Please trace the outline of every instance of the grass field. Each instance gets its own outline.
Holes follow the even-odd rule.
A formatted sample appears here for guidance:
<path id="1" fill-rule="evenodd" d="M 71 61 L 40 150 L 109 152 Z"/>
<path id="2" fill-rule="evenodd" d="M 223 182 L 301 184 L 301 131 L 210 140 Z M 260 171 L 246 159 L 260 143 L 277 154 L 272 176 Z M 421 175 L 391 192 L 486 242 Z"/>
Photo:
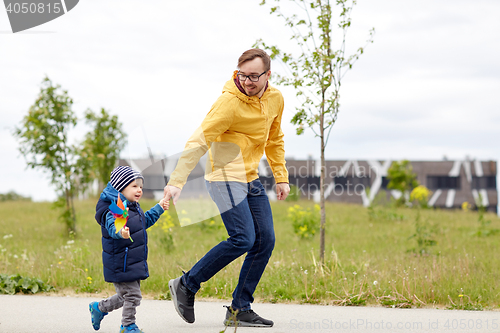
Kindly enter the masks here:
<path id="1" fill-rule="evenodd" d="M 277 202 L 272 204 L 273 208 L 277 241 L 273 255 L 254 296 L 258 302 L 290 302 L 347 305 L 381 305 L 391 307 L 433 307 L 475 310 L 500 308 L 500 233 L 484 236 L 484 229 L 500 229 L 500 219 L 492 214 L 485 214 L 481 228 L 478 212 L 398 209 L 379 207 L 368 209 L 355 205 L 327 204 L 326 265 L 318 264 L 319 234 L 311 239 L 301 239 L 295 235 L 288 217 L 288 209 L 295 204 L 312 208 L 313 202 L 302 201 L 293 203 Z M 51 203 L 0 202 L 0 274 L 15 274 L 40 279 L 56 288 L 56 292 L 62 294 L 97 294 L 100 298 L 114 293 L 113 285 L 104 282 L 102 275 L 100 228 L 94 220 L 95 200 L 77 202 L 77 237 L 73 239 L 67 237 L 62 223 L 57 220 L 57 212 L 51 209 Z M 160 226 L 149 229 L 149 258 L 150 278 L 142 283 L 143 295 L 148 298 L 169 299 L 167 281 L 180 275 L 182 270 L 187 270 L 214 245 L 227 236 L 219 218 L 183 227 L 174 227 L 167 233 L 165 216 Z M 241 257 L 202 286 L 197 298 L 229 299 L 237 281 Z M 146 210 L 155 203 L 142 199 L 141 206 Z M 483 230 L 483 236 L 478 236 L 478 230 Z"/>

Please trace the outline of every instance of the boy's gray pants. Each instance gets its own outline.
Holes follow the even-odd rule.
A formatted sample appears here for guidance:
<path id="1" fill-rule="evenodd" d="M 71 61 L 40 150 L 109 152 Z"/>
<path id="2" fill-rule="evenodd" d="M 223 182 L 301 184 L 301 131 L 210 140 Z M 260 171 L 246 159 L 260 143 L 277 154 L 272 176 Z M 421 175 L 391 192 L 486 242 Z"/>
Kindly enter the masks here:
<path id="1" fill-rule="evenodd" d="M 122 325 L 127 326 L 135 323 L 136 307 L 139 306 L 142 298 L 140 287 L 140 280 L 136 281 L 119 283 L 114 283 L 116 294 L 99 302 L 98 307 L 103 312 L 110 312 L 123 307 L 122 314 Z"/>

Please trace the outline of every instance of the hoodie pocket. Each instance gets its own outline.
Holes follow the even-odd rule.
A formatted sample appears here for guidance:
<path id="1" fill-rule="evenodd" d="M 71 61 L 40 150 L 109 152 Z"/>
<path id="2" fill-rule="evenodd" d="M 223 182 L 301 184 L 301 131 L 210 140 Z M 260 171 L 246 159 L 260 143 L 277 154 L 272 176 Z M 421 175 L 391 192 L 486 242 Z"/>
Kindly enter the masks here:
<path id="1" fill-rule="evenodd" d="M 123 272 L 126 272 L 127 260 L 128 252 L 129 248 L 127 247 L 126 246 L 125 253 L 123 267 Z"/>

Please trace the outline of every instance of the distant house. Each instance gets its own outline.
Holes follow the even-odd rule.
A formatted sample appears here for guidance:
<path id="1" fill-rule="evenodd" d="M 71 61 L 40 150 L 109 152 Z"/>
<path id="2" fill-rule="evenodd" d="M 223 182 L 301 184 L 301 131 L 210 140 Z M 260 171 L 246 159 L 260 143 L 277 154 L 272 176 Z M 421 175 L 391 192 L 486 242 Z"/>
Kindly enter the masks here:
<path id="1" fill-rule="evenodd" d="M 410 161 L 419 183 L 429 188 L 432 192 L 429 202 L 429 206 L 444 208 L 460 208 L 463 202 L 468 202 L 473 206 L 480 204 L 486 207 L 489 211 L 497 212 L 498 194 L 496 177 L 497 173 L 497 161 L 491 161 L 465 160 L 463 161 Z M 397 191 L 387 189 L 387 171 L 393 161 L 359 160 L 326 161 L 325 197 L 328 201 L 353 203 L 362 204 L 367 207 L 381 191 L 387 196 L 398 198 L 401 194 Z M 177 162 L 177 158 L 170 157 L 157 160 L 153 162 L 149 159 L 120 160 L 120 165 L 129 165 L 134 168 L 142 171 L 145 178 L 145 197 L 162 197 L 164 187 Z M 287 163 L 289 174 L 289 183 L 300 188 L 301 198 L 319 201 L 319 177 L 320 173 L 319 162 L 315 160 L 297 160 L 288 158 Z M 182 193 L 182 197 L 194 197 L 209 195 L 206 191 L 203 177 L 206 159 L 203 158 L 190 175 Z M 259 176 L 271 200 L 275 200 L 274 179 L 267 161 L 263 159 L 259 166 Z"/>

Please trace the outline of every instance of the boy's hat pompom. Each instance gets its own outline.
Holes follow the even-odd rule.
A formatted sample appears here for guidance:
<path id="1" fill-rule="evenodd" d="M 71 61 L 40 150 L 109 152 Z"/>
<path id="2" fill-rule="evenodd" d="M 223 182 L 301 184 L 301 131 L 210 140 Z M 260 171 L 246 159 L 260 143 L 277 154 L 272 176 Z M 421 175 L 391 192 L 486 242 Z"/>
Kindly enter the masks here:
<path id="1" fill-rule="evenodd" d="M 144 177 L 138 172 L 134 170 L 128 166 L 118 166 L 111 172 L 110 183 L 116 190 L 120 192 L 124 189 L 133 181 L 137 179 L 142 179 L 144 182 Z"/>

